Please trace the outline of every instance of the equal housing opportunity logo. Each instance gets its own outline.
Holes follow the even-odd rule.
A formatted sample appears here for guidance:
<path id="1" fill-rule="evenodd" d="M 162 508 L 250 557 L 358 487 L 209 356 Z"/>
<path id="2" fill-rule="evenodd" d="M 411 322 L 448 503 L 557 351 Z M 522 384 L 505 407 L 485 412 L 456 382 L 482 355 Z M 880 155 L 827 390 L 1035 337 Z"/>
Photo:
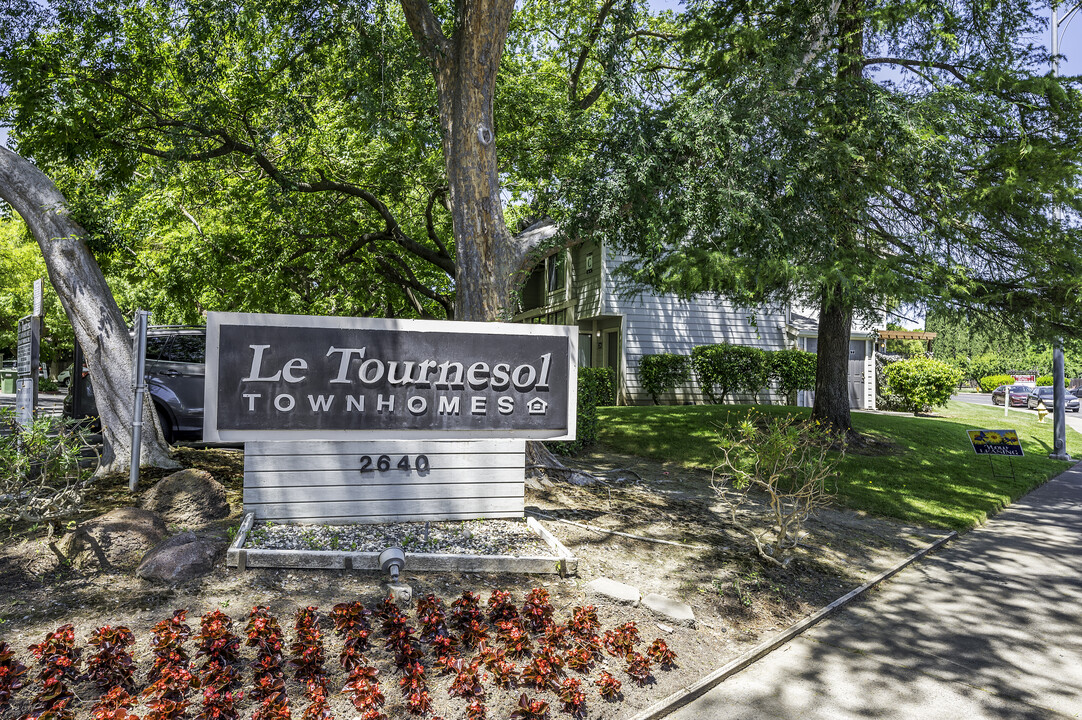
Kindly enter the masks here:
<path id="1" fill-rule="evenodd" d="M 559 326 L 210 313 L 207 328 L 207 375 L 204 435 L 207 440 L 280 439 L 344 439 L 343 435 L 372 438 L 413 436 L 418 438 L 517 437 L 532 439 L 574 436 L 577 329 Z"/>

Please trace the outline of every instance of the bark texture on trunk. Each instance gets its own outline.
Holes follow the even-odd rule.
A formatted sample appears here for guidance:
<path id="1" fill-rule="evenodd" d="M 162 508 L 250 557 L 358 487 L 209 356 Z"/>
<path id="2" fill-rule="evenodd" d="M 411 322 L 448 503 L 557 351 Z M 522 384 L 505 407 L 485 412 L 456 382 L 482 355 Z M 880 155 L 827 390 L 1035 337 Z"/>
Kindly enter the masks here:
<path id="1" fill-rule="evenodd" d="M 452 36 L 447 38 L 426 0 L 402 0 L 405 16 L 424 57 L 429 61 L 436 83 L 443 144 L 456 249 L 455 319 L 473 321 L 509 319 L 516 278 L 526 254 L 506 228 L 500 195 L 493 107 L 496 78 L 514 5 L 514 0 L 465 0 L 457 4 Z"/>
<path id="2" fill-rule="evenodd" d="M 128 327 L 96 262 L 84 242 L 85 231 L 69 217 L 65 198 L 48 177 L 30 162 L 0 145 L 0 196 L 23 218 L 41 249 L 50 279 L 86 358 L 107 449 L 98 473 L 126 471 L 130 466 L 133 393 L 131 386 L 132 350 Z M 144 406 L 144 431 L 141 446 L 141 465 L 153 467 L 178 467 L 170 458 L 152 404 L 148 401 Z"/>
<path id="3" fill-rule="evenodd" d="M 829 425 L 836 432 L 849 434 L 851 430 L 851 420 L 848 389 L 848 370 L 852 309 L 846 306 L 836 288 L 824 288 L 819 313 L 815 391 L 812 418 Z"/>

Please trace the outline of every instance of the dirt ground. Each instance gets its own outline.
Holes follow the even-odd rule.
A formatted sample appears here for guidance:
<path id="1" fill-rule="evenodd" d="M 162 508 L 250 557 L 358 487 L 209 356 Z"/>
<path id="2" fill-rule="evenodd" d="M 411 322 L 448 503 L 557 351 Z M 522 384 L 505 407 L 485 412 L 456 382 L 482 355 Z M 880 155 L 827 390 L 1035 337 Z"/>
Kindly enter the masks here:
<path id="1" fill-rule="evenodd" d="M 660 636 L 678 655 L 677 669 L 654 669 L 652 683 L 640 688 L 623 673 L 623 662 L 609 656 L 583 679 L 589 717 L 611 720 L 630 716 L 733 659 L 767 637 L 800 620 L 943 534 L 941 530 L 924 529 L 834 508 L 822 509 L 808 524 L 809 533 L 788 569 L 771 568 L 752 558 L 747 542 L 730 527 L 710 486 L 708 473 L 600 451 L 576 459 L 576 465 L 602 474 L 605 482 L 583 488 L 548 479 L 527 484 L 526 504 L 579 559 L 577 577 L 470 574 L 405 574 L 416 596 L 435 592 L 448 605 L 468 589 L 487 599 L 493 589 L 508 590 L 519 605 L 531 587 L 544 587 L 550 592 L 558 623 L 566 620 L 575 606 L 596 604 L 603 631 L 633 619 L 646 643 Z M 24 664 L 33 664 L 27 647 L 61 624 L 72 623 L 81 644 L 94 628 L 107 624 L 128 626 L 136 636 L 137 679 L 141 688 L 151 661 L 150 628 L 178 608 L 187 608 L 193 633 L 198 630 L 200 615 L 218 608 L 235 619 L 234 632 L 242 634 L 247 612 L 255 605 L 270 606 L 291 641 L 294 611 L 307 605 L 320 608 L 331 687 L 342 687 L 346 678 L 337 661 L 342 641 L 334 635 L 328 614 L 335 603 L 361 599 L 370 608 L 382 598 L 376 573 L 254 569 L 242 572 L 224 567 L 224 558 L 210 575 L 170 588 L 138 579 L 130 570 L 73 569 L 51 552 L 46 529 L 13 526 L 0 552 L 0 639 L 10 644 Z M 695 627 L 681 626 L 654 615 L 647 609 L 616 605 L 585 593 L 586 582 L 603 576 L 688 603 L 696 613 Z M 240 521 L 243 460 L 239 450 L 178 450 L 184 465 L 205 468 L 227 487 L 234 514 L 229 519 L 201 531 L 227 538 Z M 486 682 L 488 718 L 508 718 L 522 693 L 548 701 L 553 719 L 564 714 L 553 691 L 501 690 Z M 126 477 L 98 482 L 82 521 L 115 507 L 138 504 L 126 490 Z M 371 661 L 380 668 L 388 718 L 407 716 L 394 669 L 380 643 L 375 643 Z M 465 702 L 446 693 L 453 677 L 428 672 L 435 713 L 449 720 L 465 718 Z M 602 700 L 592 683 L 604 669 L 623 681 L 623 698 L 615 703 Z M 87 718 L 97 693 L 87 682 L 76 684 L 78 718 Z M 17 718 L 27 711 L 34 688 L 30 682 L 0 718 Z M 293 716 L 299 718 L 306 704 L 301 687 L 292 680 L 287 684 Z M 358 715 L 343 694 L 331 694 L 335 717 L 352 718 Z M 239 717 L 249 718 L 255 705 L 244 699 Z M 605 529 L 679 545 L 606 534 Z M 189 717 L 198 717 L 200 705 L 194 692 Z M 143 480 L 143 490 L 164 473 L 148 473 Z M 243 649 L 244 663 L 254 659 L 252 648 Z M 148 710 L 143 704 L 133 710 L 141 716 Z"/>

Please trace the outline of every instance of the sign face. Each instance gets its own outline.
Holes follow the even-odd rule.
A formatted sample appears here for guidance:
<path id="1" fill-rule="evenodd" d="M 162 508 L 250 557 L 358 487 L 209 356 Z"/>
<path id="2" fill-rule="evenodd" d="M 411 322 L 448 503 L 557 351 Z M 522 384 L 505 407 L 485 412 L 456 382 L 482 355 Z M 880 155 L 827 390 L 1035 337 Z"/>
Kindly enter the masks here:
<path id="1" fill-rule="evenodd" d="M 19 377 L 28 378 L 33 377 L 36 373 L 39 360 L 40 332 L 40 318 L 29 316 L 22 318 L 18 321 L 17 336 L 17 372 Z"/>
<path id="2" fill-rule="evenodd" d="M 1009 429 L 1001 430 L 968 430 L 967 433 L 976 454 L 1015 456 L 1022 457 L 1024 454 L 1016 430 Z"/>
<path id="3" fill-rule="evenodd" d="M 575 433 L 577 328 L 561 326 L 221 313 L 207 314 L 207 372 L 205 389 L 204 434 L 205 440 L 295 440 L 505 438 L 538 439 L 573 438 Z"/>
<path id="4" fill-rule="evenodd" d="M 1016 383 L 1029 384 L 1033 384 L 1036 380 L 1036 376 L 1031 374 L 1027 375 L 1012 375 Z"/>

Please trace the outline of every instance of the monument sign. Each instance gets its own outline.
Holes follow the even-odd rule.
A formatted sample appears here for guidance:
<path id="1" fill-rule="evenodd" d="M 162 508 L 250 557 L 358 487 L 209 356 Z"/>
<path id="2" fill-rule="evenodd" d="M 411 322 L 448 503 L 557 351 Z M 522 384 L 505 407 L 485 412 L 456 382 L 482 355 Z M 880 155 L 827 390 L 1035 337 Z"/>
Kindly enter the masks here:
<path id="1" fill-rule="evenodd" d="M 370 522 L 522 516 L 525 440 L 574 439 L 577 392 L 577 329 L 569 326 L 212 313 L 208 314 L 204 428 L 205 441 L 245 441 L 245 507 L 261 519 L 319 522 Z"/>

